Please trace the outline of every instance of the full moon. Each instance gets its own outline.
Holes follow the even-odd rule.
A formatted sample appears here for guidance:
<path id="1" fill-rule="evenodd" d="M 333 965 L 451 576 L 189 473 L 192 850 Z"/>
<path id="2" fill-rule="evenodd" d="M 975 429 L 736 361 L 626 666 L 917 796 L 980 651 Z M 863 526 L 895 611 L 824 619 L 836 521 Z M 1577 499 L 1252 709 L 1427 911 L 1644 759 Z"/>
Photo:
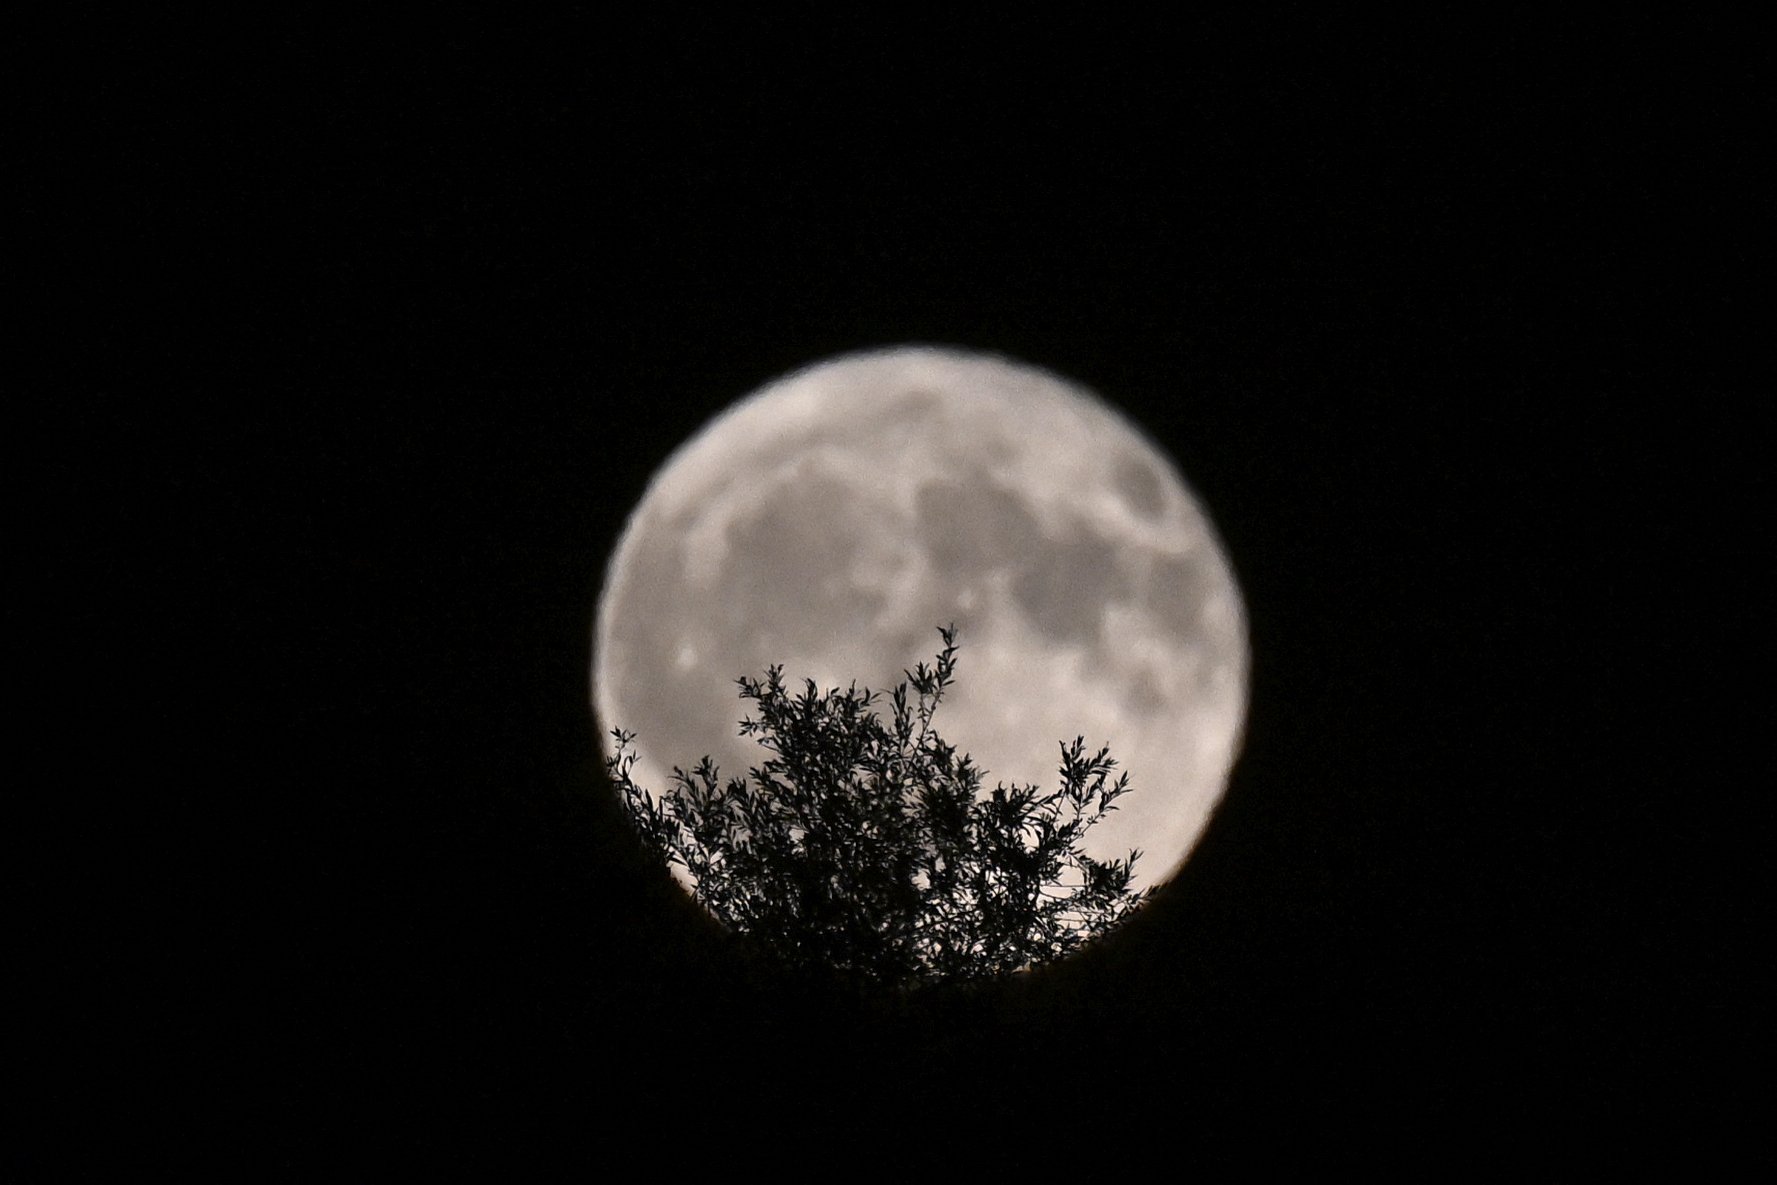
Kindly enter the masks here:
<path id="1" fill-rule="evenodd" d="M 787 682 L 889 690 L 942 646 L 936 626 L 957 625 L 959 666 L 934 723 L 943 736 L 987 771 L 983 781 L 1056 786 L 1060 744 L 1082 735 L 1090 749 L 1107 744 L 1131 783 L 1116 812 L 1087 834 L 1087 853 L 1105 859 L 1140 849 L 1136 885 L 1161 884 L 1182 866 L 1222 796 L 1237 751 L 1246 709 L 1249 657 L 1245 612 L 1229 563 L 1207 516 L 1169 459 L 1119 412 L 1076 383 L 1007 358 L 946 348 L 905 347 L 845 355 L 790 374 L 738 402 L 681 446 L 655 475 L 610 558 L 597 615 L 591 691 L 601 730 L 620 727 L 637 734 L 635 780 L 659 793 L 672 771 L 711 755 L 725 776 L 742 776 L 767 756 L 754 740 L 736 735 L 743 708 L 734 680 L 782 663 Z"/>

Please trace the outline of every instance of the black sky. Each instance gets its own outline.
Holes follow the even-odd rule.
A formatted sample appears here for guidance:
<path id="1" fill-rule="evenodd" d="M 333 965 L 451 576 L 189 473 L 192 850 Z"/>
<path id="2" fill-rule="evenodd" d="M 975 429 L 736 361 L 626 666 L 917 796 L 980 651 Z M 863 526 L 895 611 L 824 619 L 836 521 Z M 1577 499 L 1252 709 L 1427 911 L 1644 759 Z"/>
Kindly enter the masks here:
<path id="1" fill-rule="evenodd" d="M 890 46 L 870 23 L 789 22 L 728 37 L 689 21 L 619 38 L 583 13 L 545 28 L 138 30 L 70 77 L 87 179 L 70 207 L 39 203 L 66 279 L 74 396 L 52 434 L 45 520 L 77 507 L 80 532 L 45 532 L 76 634 L 121 673 L 71 680 L 78 822 L 57 832 L 44 926 L 73 977 L 56 1014 L 78 1056 L 43 1061 L 44 1097 L 72 1134 L 41 1162 L 116 1143 L 273 1167 L 473 1160 L 582 1166 L 729 1140 L 744 1162 L 790 1129 L 803 1148 L 1048 1160 L 1026 1137 L 985 1136 L 1109 1073 L 1130 1098 L 1095 1112 L 1088 1140 L 1160 1147 L 1179 1172 L 1370 1152 L 1573 1166 L 1653 1148 L 1723 1146 L 1751 1112 L 1722 1086 L 1759 1030 L 1749 1013 L 1749 803 L 1726 758 L 1752 710 L 1715 680 L 1746 597 L 1729 525 L 1754 491 L 1751 436 L 1732 421 L 1750 312 L 1737 298 L 1747 153 L 1732 132 L 1743 92 L 1728 30 L 1448 28 L 1111 29 L 1086 18 L 995 31 L 934 29 Z M 602 559 L 656 463 L 722 405 L 787 369 L 843 350 L 905 341 L 1002 351 L 1092 385 L 1170 449 L 1218 522 L 1249 603 L 1255 672 L 1246 754 L 1200 852 L 1145 919 L 1092 959 L 1004 994 L 883 1015 L 772 980 L 704 930 L 632 853 L 601 790 L 583 687 Z"/>

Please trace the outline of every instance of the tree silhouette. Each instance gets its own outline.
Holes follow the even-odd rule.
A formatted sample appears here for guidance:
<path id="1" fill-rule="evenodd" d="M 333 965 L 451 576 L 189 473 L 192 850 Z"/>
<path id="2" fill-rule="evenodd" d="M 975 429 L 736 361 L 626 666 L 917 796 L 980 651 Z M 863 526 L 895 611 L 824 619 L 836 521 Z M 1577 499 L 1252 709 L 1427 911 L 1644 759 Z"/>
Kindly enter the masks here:
<path id="1" fill-rule="evenodd" d="M 757 716 L 741 720 L 740 735 L 756 737 L 769 756 L 746 777 L 725 781 L 707 756 L 691 771 L 675 767 L 671 786 L 659 799 L 632 779 L 634 733 L 613 729 L 616 746 L 606 765 L 646 846 L 692 879 L 694 897 L 718 919 L 793 968 L 823 968 L 891 987 L 978 979 L 1032 967 L 1062 957 L 1120 922 L 1148 896 L 1130 887 L 1138 850 L 1117 861 L 1087 857 L 1080 842 L 1130 788 L 1105 747 L 1088 754 L 1082 737 L 1061 746 L 1057 789 L 1002 784 L 984 793 L 981 772 L 933 729 L 933 718 L 955 676 L 957 647 L 954 627 L 939 629 L 944 645 L 931 667 L 922 662 L 890 693 L 887 719 L 874 711 L 881 695 L 855 687 L 820 692 L 811 679 L 794 695 L 774 664 L 763 679 L 739 678 L 739 697 L 754 703 Z"/>

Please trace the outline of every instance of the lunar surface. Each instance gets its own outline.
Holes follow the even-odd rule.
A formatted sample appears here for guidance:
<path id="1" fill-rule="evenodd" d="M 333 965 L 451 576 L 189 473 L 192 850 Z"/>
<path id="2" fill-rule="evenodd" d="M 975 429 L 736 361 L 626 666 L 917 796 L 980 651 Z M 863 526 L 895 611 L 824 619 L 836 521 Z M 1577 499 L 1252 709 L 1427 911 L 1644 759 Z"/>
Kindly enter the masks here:
<path id="1" fill-rule="evenodd" d="M 711 755 L 725 776 L 743 775 L 767 756 L 754 740 L 736 736 L 745 707 L 734 681 L 781 662 L 787 681 L 888 690 L 941 647 L 937 625 L 959 627 L 958 672 L 935 721 L 939 731 L 997 781 L 1056 786 L 1059 743 L 1083 734 L 1090 749 L 1108 743 L 1132 784 L 1118 811 L 1088 834 L 1088 853 L 1105 859 L 1139 847 L 1138 886 L 1167 880 L 1187 857 L 1223 793 L 1244 724 L 1249 651 L 1243 606 L 1226 557 L 1206 516 L 1169 460 L 1130 423 L 1091 393 L 1050 373 L 998 357 L 930 347 L 851 354 L 790 374 L 733 406 L 670 456 L 636 508 L 609 564 L 598 612 L 591 689 L 601 732 L 618 726 L 637 733 L 636 780 L 659 793 L 672 770 Z"/>

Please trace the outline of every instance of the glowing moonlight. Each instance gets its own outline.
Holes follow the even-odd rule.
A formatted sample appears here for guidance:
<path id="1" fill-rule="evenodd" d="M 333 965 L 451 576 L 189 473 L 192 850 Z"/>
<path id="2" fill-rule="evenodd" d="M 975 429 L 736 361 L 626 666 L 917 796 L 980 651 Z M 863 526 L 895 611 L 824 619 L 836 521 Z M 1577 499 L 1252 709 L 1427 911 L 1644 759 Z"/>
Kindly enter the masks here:
<path id="1" fill-rule="evenodd" d="M 1055 785 L 1059 742 L 1083 734 L 1089 746 L 1107 743 L 1132 780 L 1119 811 L 1089 834 L 1089 853 L 1102 858 L 1143 849 L 1137 884 L 1160 883 L 1178 869 L 1205 826 L 1226 785 L 1244 719 L 1249 655 L 1243 609 L 1228 563 L 1207 518 L 1167 459 L 1125 420 L 1089 392 L 1052 374 L 1001 358 L 946 349 L 903 348 L 843 356 L 782 378 L 729 409 L 670 457 L 635 510 L 609 565 L 598 614 L 592 690 L 602 730 L 620 726 L 638 733 L 637 781 L 659 791 L 672 769 L 711 754 L 726 776 L 743 774 L 765 756 L 753 741 L 735 736 L 742 708 L 733 680 L 782 662 L 788 680 L 888 689 L 939 647 L 935 626 L 955 622 L 960 634 L 959 677 L 938 717 L 941 733 L 988 771 L 985 780 Z"/>

